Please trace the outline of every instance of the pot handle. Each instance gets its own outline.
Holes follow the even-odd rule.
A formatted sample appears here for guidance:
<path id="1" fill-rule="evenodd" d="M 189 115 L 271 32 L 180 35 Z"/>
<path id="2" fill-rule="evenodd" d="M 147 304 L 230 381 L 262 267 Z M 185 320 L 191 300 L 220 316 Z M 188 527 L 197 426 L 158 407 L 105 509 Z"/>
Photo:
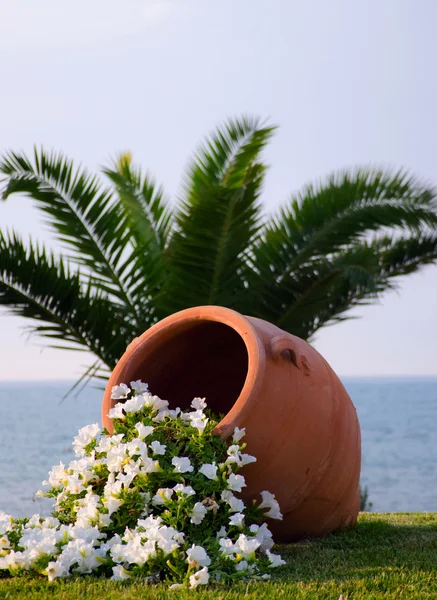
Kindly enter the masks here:
<path id="1" fill-rule="evenodd" d="M 271 341 L 271 347 L 274 359 L 278 360 L 281 358 L 285 358 L 285 353 L 287 353 L 287 357 L 304 375 L 309 376 L 311 371 L 310 370 L 309 364 L 305 356 L 299 353 L 294 346 L 293 340 L 286 334 L 274 337 Z"/>

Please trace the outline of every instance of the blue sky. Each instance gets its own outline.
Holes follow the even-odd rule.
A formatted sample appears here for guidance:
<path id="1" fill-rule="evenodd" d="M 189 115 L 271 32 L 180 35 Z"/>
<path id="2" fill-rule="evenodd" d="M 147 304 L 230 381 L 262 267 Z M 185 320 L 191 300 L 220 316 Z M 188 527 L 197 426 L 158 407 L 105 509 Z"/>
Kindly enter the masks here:
<path id="1" fill-rule="evenodd" d="M 274 210 L 302 185 L 342 167 L 360 164 L 406 167 L 426 181 L 437 184 L 437 79 L 435 75 L 437 4 L 431 0 L 370 0 L 360 3 L 344 0 L 297 2 L 278 0 L 124 0 L 78 0 L 70 3 L 48 0 L 0 0 L 0 42 L 2 91 L 0 95 L 0 149 L 31 149 L 34 143 L 60 149 L 94 171 L 120 150 L 127 150 L 163 184 L 170 195 L 176 196 L 189 155 L 203 136 L 226 117 L 247 113 L 269 118 L 281 127 L 265 153 L 270 166 L 263 199 L 268 210 Z M 353 311 L 359 319 L 319 331 L 314 344 L 340 375 L 437 375 L 437 265 L 402 281 L 398 290 L 385 295 L 378 304 Z M 90 361 L 89 355 L 44 349 L 44 341 L 23 334 L 24 321 L 12 316 L 0 317 L 0 379 L 75 378 Z M 56 246 L 30 201 L 14 197 L 0 208 L 0 223 Z"/>

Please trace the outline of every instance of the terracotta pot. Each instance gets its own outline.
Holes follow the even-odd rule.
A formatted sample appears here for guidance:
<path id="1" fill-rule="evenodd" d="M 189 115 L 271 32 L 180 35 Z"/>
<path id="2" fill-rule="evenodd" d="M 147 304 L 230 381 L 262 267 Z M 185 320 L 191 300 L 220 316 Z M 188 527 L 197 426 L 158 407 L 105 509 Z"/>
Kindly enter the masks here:
<path id="1" fill-rule="evenodd" d="M 320 536 L 356 522 L 360 501 L 358 492 L 361 452 L 360 429 L 355 409 L 344 387 L 323 357 L 306 342 L 263 320 L 245 316 L 223 307 L 203 306 L 180 311 L 159 322 L 130 344 L 114 370 L 104 394 L 102 413 L 103 425 L 111 432 L 111 422 L 106 413 L 117 402 L 110 399 L 112 386 L 140 379 L 148 383 L 152 392 L 169 401 L 171 406 L 188 407 L 194 396 L 206 397 L 209 408 L 224 416 L 215 431 L 225 439 L 231 436 L 235 427 L 246 428 L 247 451 L 257 457 L 257 462 L 243 468 L 247 483 L 243 496 L 245 500 L 260 499 L 259 493 L 264 489 L 275 493 L 284 516 L 283 521 L 269 521 L 276 541 L 289 541 L 308 536 Z"/>

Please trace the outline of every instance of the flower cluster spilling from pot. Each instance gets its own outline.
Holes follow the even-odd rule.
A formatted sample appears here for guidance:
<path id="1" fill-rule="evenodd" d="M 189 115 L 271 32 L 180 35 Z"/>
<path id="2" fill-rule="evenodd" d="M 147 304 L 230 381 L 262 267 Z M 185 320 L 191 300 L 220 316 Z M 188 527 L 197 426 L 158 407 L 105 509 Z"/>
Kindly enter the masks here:
<path id="1" fill-rule="evenodd" d="M 263 491 L 260 502 L 245 503 L 237 496 L 247 484 L 238 470 L 257 459 L 245 453 L 244 430 L 236 428 L 231 440 L 224 440 L 212 433 L 218 422 L 207 408 L 205 399 L 195 398 L 191 404 L 191 410 L 169 409 L 169 403 L 150 393 L 147 384 L 136 381 L 112 388 L 112 398 L 119 401 L 109 413 L 114 430 L 111 436 L 96 423 L 80 429 L 73 442 L 76 458 L 67 467 L 61 463 L 53 468 L 38 495 L 54 498 L 53 512 L 51 517 L 15 518 L 0 512 L 0 573 L 18 575 L 26 571 L 47 576 L 49 580 L 76 575 L 99 575 L 118 580 L 141 578 L 150 583 L 164 582 L 174 589 L 183 586 L 195 587 L 217 581 L 227 582 L 237 579 L 269 579 L 271 569 L 285 563 L 280 556 L 271 552 L 273 540 L 265 519 L 282 519 L 280 508 L 273 494 Z"/>

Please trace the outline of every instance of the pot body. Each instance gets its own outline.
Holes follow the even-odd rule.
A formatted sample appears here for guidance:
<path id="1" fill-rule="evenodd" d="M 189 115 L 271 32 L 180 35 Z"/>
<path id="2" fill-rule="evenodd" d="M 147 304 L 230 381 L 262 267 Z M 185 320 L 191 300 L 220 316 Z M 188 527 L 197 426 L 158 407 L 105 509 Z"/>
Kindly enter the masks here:
<path id="1" fill-rule="evenodd" d="M 111 422 L 107 415 L 110 408 L 118 402 L 110 399 L 112 386 L 140 379 L 148 383 L 152 392 L 169 401 L 171 407 L 187 408 L 194 396 L 206 397 L 208 406 L 217 414 L 224 415 L 215 431 L 225 439 L 231 436 L 235 427 L 246 428 L 246 452 L 255 455 L 258 461 L 243 468 L 247 486 L 241 495 L 245 501 L 255 498 L 260 501 L 260 491 L 268 490 L 276 495 L 283 514 L 283 521 L 270 521 L 269 525 L 277 542 L 291 541 L 310 536 L 321 536 L 341 528 L 355 524 L 360 506 L 359 485 L 361 458 L 360 428 L 354 406 L 342 384 L 324 358 L 306 342 L 263 320 L 245 316 L 224 307 L 206 306 L 188 309 L 174 314 L 159 322 L 130 344 L 114 370 L 105 391 L 102 409 L 103 425 L 111 432 Z"/>

